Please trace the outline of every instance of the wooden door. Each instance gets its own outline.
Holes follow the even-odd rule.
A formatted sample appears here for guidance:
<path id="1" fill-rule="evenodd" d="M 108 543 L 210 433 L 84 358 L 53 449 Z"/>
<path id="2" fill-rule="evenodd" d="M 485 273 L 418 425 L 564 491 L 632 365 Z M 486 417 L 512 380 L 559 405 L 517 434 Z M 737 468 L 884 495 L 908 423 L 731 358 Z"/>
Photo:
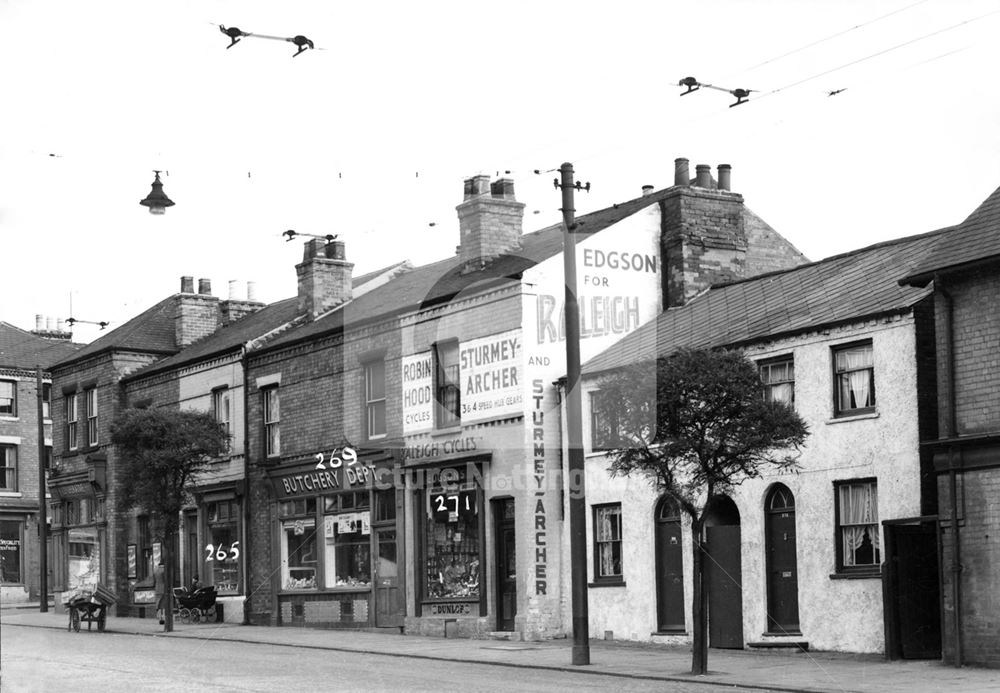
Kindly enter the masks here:
<path id="1" fill-rule="evenodd" d="M 401 627 L 404 622 L 404 610 L 400 584 L 400 579 L 397 549 L 397 531 L 395 526 L 373 528 L 375 548 L 375 625 L 379 627 Z"/>
<path id="2" fill-rule="evenodd" d="M 659 632 L 685 632 L 685 613 L 683 575 L 683 549 L 680 516 L 676 503 L 665 497 L 658 504 L 656 522 L 656 568 L 657 590 L 657 624 Z"/>
<path id="3" fill-rule="evenodd" d="M 797 582 L 797 563 L 794 497 L 788 488 L 778 483 L 768 496 L 766 504 L 765 525 L 767 588 L 767 626 L 769 634 L 800 634 Z"/>
<path id="4" fill-rule="evenodd" d="M 736 525 L 706 526 L 706 547 L 705 566 L 706 584 L 708 592 L 709 646 L 717 648 L 742 649 L 744 645 L 742 627 L 742 592 L 740 526 Z"/>
<path id="5" fill-rule="evenodd" d="M 898 525 L 891 528 L 893 552 L 891 558 L 894 564 L 896 609 L 898 616 L 898 636 L 901 656 L 906 659 L 939 659 L 941 654 L 940 599 L 936 538 L 931 523 L 923 525 Z"/>
<path id="6" fill-rule="evenodd" d="M 495 503 L 495 554 L 497 597 L 497 631 L 513 631 L 515 627 L 515 618 L 517 610 L 516 567 L 516 544 L 514 518 L 514 499 L 503 499 Z"/>

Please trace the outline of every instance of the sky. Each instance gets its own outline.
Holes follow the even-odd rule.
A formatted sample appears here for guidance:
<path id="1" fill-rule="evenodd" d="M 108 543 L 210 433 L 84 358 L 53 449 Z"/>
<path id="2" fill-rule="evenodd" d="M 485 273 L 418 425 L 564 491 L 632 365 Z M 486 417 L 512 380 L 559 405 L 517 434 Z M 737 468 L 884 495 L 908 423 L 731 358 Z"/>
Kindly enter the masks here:
<path id="1" fill-rule="evenodd" d="M 219 0 L 0 0 L 0 194 L 1 320 L 33 330 L 36 316 L 110 323 L 110 330 L 180 289 L 180 276 L 211 279 L 214 294 L 226 298 L 233 279 L 240 299 L 252 280 L 259 300 L 270 302 L 295 295 L 303 238 L 286 243 L 283 231 L 339 235 L 357 275 L 406 259 L 418 265 L 451 256 L 459 240 L 457 214 L 464 179 L 480 173 L 513 177 L 517 199 L 525 203 L 525 233 L 560 221 L 560 196 L 551 183 L 563 161 L 573 163 L 577 179 L 592 185 L 575 200 L 578 215 L 672 185 L 675 159 L 732 167 L 732 191 L 811 260 L 958 223 L 1000 185 L 1000 95 L 991 76 L 1000 60 L 999 0 L 710 0 L 695 2 L 576 0 L 482 2 L 389 0 L 374 2 Z M 230 48 L 219 24 L 270 37 L 308 36 L 316 47 L 295 57 L 293 43 L 250 36 Z M 137 203 L 148 194 L 156 169 L 174 206 L 156 217 Z M 748 102 L 735 108 L 730 93 L 705 87 L 682 97 L 682 77 L 727 89 L 753 89 Z M 79 322 L 73 339 L 87 343 L 103 334 L 96 325 Z"/>

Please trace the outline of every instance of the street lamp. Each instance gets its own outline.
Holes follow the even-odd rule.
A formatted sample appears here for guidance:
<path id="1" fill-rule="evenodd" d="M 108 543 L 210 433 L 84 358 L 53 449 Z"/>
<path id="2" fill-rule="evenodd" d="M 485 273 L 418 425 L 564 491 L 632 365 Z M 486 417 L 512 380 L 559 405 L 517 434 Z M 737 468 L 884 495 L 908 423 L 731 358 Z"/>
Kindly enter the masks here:
<path id="1" fill-rule="evenodd" d="M 152 183 L 151 192 L 138 204 L 148 207 L 151 214 L 158 215 L 163 215 L 167 207 L 174 205 L 174 202 L 169 199 L 163 191 L 163 185 L 159 178 L 160 170 L 155 172 L 155 178 Z"/>

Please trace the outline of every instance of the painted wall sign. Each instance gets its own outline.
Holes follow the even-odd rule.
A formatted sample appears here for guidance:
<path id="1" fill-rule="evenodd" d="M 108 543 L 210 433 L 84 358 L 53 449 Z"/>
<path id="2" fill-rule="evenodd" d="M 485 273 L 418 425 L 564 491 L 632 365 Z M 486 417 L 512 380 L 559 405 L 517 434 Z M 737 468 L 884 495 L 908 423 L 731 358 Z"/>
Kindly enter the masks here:
<path id="1" fill-rule="evenodd" d="M 475 452 L 477 448 L 477 441 L 475 437 L 469 436 L 443 440 L 437 440 L 421 444 L 413 444 L 403 448 L 403 455 L 405 460 L 410 461 Z"/>
<path id="2" fill-rule="evenodd" d="M 545 416 L 542 406 L 544 391 L 544 381 L 535 379 L 532 384 L 532 398 L 534 405 L 532 416 L 532 464 L 533 478 L 537 487 L 534 493 L 533 528 L 535 555 L 534 559 L 535 595 L 547 595 L 547 554 L 546 527 L 547 517 L 544 501 L 546 489 L 546 472 L 544 442 L 544 427 Z"/>
<path id="3" fill-rule="evenodd" d="M 154 589 L 144 589 L 142 590 L 136 590 L 133 594 L 133 603 L 138 604 L 154 604 L 157 600 Z"/>
<path id="4" fill-rule="evenodd" d="M 334 469 L 312 470 L 287 475 L 275 478 L 274 485 L 279 499 L 328 491 L 336 491 L 357 488 L 367 488 L 373 485 L 375 481 L 385 476 L 385 472 L 379 466 L 368 464 L 357 464 L 352 467 L 342 467 Z M 384 468 L 391 470 L 391 464 Z"/>
<path id="5" fill-rule="evenodd" d="M 433 603 L 428 605 L 428 609 L 429 615 L 434 616 L 456 615 L 465 616 L 472 615 L 472 604 L 468 603 Z"/>
<path id="6" fill-rule="evenodd" d="M 129 579 L 133 579 L 137 578 L 137 545 L 133 544 L 127 544 L 127 576 Z"/>
<path id="7" fill-rule="evenodd" d="M 433 392 L 433 360 L 431 351 L 407 356 L 401 358 L 403 411 L 403 435 L 433 429 Z"/>
<path id="8" fill-rule="evenodd" d="M 502 416 L 522 414 L 523 408 L 523 385 L 520 379 L 520 368 L 522 352 L 520 329 L 461 343 L 459 354 L 461 385 L 461 414 L 463 422 L 470 422 Z"/>

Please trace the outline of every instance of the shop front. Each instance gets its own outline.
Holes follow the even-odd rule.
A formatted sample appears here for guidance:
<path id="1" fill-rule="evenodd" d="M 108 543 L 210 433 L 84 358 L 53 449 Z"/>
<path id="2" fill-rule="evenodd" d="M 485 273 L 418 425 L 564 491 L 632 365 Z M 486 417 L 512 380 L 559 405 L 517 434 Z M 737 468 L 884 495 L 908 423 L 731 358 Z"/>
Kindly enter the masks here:
<path id="1" fill-rule="evenodd" d="M 403 514 L 397 512 L 398 494 L 393 480 L 394 456 L 387 451 L 364 451 L 346 447 L 331 456 L 268 471 L 275 498 L 277 520 L 272 538 L 274 550 L 273 582 L 278 625 L 311 626 L 348 628 L 377 627 L 402 627 L 404 606 L 400 535 Z"/>

